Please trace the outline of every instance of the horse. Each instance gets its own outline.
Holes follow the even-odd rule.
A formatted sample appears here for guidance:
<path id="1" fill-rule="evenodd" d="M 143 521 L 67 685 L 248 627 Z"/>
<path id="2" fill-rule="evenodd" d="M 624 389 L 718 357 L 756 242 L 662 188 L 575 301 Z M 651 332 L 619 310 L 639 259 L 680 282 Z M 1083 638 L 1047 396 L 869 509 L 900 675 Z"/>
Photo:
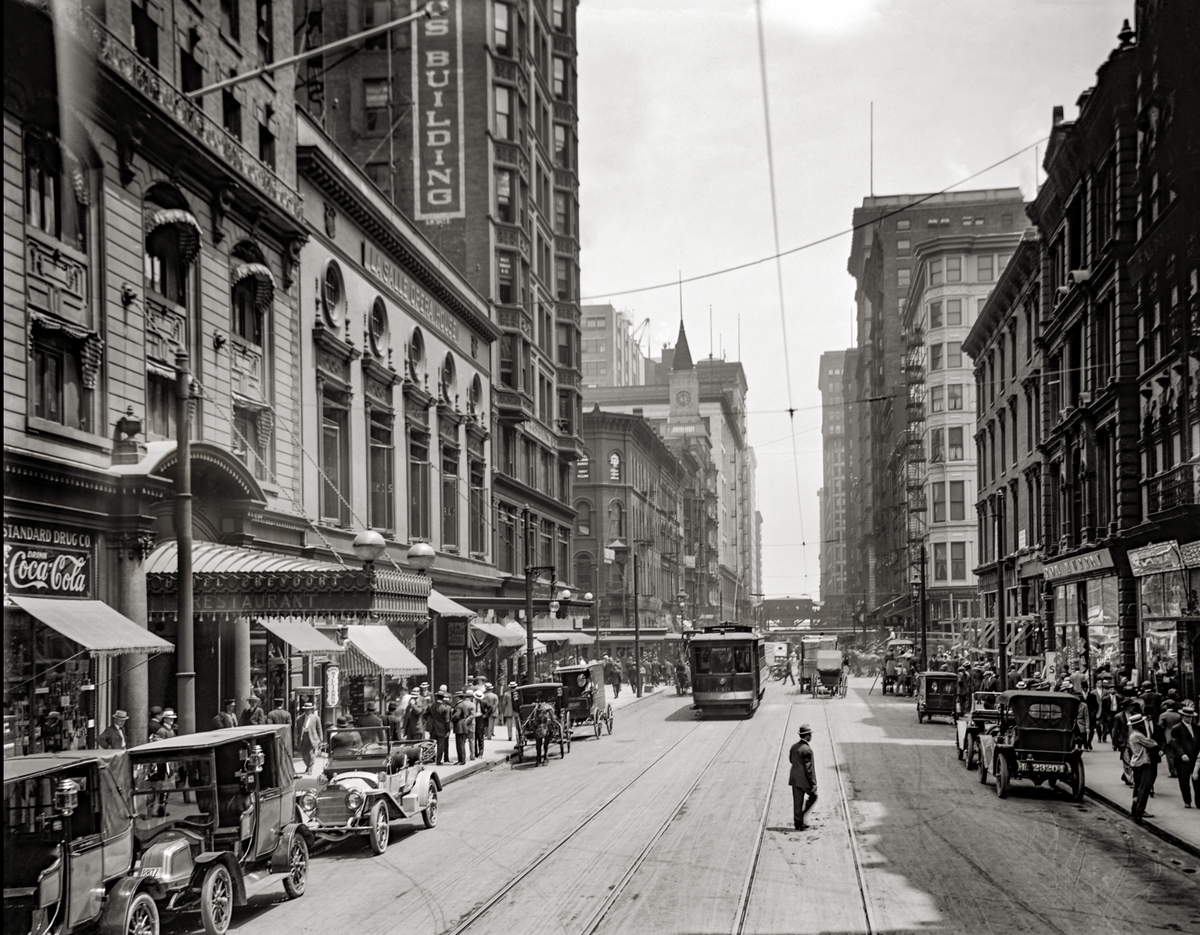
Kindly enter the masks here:
<path id="1" fill-rule="evenodd" d="M 541 702 L 536 705 L 531 716 L 536 755 L 535 763 L 540 766 L 548 763 L 551 726 L 554 716 L 554 709 L 548 702 Z"/>

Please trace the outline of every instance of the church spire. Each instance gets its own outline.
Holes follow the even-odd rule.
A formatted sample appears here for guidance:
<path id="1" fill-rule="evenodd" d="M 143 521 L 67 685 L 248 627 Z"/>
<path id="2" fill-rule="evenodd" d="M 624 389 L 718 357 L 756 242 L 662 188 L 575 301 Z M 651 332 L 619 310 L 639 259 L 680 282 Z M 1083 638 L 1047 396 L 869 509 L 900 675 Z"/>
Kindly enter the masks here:
<path id="1" fill-rule="evenodd" d="M 687 339 L 684 324 L 681 317 L 679 332 L 674 351 L 672 366 L 672 371 L 680 371 L 693 370 L 694 366 Z"/>

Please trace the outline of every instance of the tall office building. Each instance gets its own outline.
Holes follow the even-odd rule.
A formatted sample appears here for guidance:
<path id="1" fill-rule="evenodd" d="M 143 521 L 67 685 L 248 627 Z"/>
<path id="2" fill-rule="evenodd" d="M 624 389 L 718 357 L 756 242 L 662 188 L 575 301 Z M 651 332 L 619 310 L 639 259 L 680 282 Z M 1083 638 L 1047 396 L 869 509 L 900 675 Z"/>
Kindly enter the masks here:
<path id="1" fill-rule="evenodd" d="M 847 351 L 824 351 L 819 362 L 818 386 L 822 401 L 822 487 L 819 492 L 820 510 L 820 595 L 826 614 L 840 615 L 845 606 L 846 584 L 846 419 L 843 379 Z"/>
<path id="2" fill-rule="evenodd" d="M 616 310 L 612 305 L 587 305 L 582 307 L 582 363 L 583 383 L 587 386 L 619 386 L 640 385 L 646 382 L 646 363 L 638 338 L 639 331 L 650 321 L 646 319 L 636 329 L 629 312 Z"/>
<path id="3" fill-rule="evenodd" d="M 524 594 L 524 564 L 555 569 L 558 582 L 570 581 L 571 463 L 581 456 L 580 343 L 576 86 L 575 0 L 529 3 L 450 0 L 447 9 L 369 41 L 356 55 L 340 51 L 307 61 L 297 80 L 299 100 L 324 130 L 491 304 L 502 336 L 494 345 L 492 394 L 482 405 L 498 451 L 493 470 L 495 560 L 517 599 Z M 297 42 L 312 48 L 410 13 L 408 3 L 296 0 L 297 22 L 304 25 Z"/>

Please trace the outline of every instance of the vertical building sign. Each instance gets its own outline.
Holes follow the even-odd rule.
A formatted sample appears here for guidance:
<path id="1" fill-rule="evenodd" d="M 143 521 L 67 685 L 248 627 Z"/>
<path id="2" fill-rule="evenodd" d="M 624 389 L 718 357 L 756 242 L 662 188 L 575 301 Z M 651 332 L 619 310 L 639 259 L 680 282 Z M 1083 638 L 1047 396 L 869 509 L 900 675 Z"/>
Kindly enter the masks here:
<path id="1" fill-rule="evenodd" d="M 463 88 L 461 0 L 452 0 L 444 11 L 414 22 L 412 44 L 414 120 L 414 213 L 417 220 L 446 220 L 465 217 L 465 198 L 463 128 Z"/>

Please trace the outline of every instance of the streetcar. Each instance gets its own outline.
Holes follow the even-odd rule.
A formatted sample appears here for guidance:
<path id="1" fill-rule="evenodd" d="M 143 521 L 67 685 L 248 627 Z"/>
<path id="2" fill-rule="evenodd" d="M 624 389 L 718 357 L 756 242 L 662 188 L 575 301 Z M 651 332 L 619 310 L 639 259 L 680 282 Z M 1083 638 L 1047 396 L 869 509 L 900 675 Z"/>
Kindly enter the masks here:
<path id="1" fill-rule="evenodd" d="M 730 713 L 752 715 L 759 705 L 769 674 L 766 643 L 763 637 L 749 626 L 725 624 L 706 628 L 692 637 L 689 646 L 690 665 L 693 689 L 693 707 L 700 715 Z"/>

